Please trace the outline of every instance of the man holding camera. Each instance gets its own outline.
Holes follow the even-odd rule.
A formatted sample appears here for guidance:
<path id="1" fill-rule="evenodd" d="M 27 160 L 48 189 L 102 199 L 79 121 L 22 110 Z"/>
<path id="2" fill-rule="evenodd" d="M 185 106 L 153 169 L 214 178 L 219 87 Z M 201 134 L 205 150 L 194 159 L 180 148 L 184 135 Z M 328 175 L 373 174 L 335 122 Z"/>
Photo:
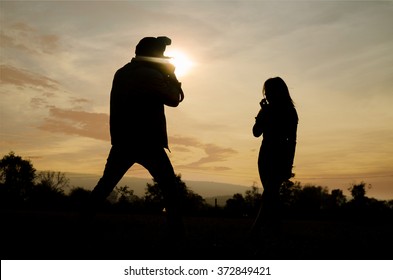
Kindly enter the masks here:
<path id="1" fill-rule="evenodd" d="M 168 37 L 145 37 L 136 45 L 135 57 L 128 63 L 117 71 L 114 76 L 110 97 L 110 132 L 112 145 L 102 177 L 92 192 L 89 201 L 89 211 L 95 212 L 98 206 L 102 203 L 133 164 L 138 163 L 147 169 L 161 188 L 163 194 L 167 217 L 168 226 L 171 233 L 177 234 L 183 231 L 178 187 L 174 170 L 165 150 L 168 149 L 168 141 L 164 105 L 175 107 L 184 99 L 184 94 L 174 72 L 175 68 L 164 55 L 165 48 L 172 43 Z"/>

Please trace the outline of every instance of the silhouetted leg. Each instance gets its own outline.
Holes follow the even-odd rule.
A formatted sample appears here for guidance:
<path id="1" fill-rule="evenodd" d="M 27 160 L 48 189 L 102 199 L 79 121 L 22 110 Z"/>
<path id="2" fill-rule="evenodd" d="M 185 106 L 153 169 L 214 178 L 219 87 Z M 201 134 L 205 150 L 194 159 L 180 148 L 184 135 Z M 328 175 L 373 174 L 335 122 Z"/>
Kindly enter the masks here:
<path id="1" fill-rule="evenodd" d="M 262 227 L 270 227 L 270 228 L 274 227 L 279 223 L 280 217 L 280 199 L 279 195 L 280 185 L 280 180 L 272 178 L 265 178 L 261 178 L 261 179 L 264 190 L 263 191 L 261 203 L 258 213 L 253 226 L 252 230 L 258 230 Z"/>
<path id="2" fill-rule="evenodd" d="M 117 146 L 112 146 L 104 170 L 103 175 L 92 192 L 89 199 L 88 208 L 90 212 L 93 216 L 97 209 L 105 200 L 130 167 L 135 163 L 133 153 L 129 149 Z"/>
<path id="3" fill-rule="evenodd" d="M 172 234 L 181 235 L 184 233 L 184 227 L 182 218 L 181 201 L 179 189 L 176 179 L 175 173 L 171 163 L 164 149 L 162 148 L 155 149 L 149 149 L 149 151 L 143 155 L 142 159 L 136 161 L 147 169 L 157 182 L 163 193 L 164 200 L 167 216 L 167 223 Z"/>
<path id="4" fill-rule="evenodd" d="M 265 224 L 271 225 L 275 223 L 279 217 L 279 205 L 280 201 L 279 196 L 279 192 L 280 184 L 278 180 L 270 180 L 264 184 L 264 191 L 262 195 L 262 222 Z"/>

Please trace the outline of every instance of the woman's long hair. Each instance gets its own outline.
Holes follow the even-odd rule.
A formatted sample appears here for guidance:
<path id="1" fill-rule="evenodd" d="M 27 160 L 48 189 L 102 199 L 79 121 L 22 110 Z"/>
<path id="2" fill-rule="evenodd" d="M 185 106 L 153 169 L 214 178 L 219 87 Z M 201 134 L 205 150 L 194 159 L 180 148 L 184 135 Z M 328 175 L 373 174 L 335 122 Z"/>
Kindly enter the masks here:
<path id="1" fill-rule="evenodd" d="M 279 106 L 286 106 L 295 107 L 287 86 L 283 79 L 279 77 L 275 77 L 273 78 L 269 78 L 269 79 L 265 81 L 263 88 L 263 93 L 267 98 L 269 103 L 275 104 Z"/>

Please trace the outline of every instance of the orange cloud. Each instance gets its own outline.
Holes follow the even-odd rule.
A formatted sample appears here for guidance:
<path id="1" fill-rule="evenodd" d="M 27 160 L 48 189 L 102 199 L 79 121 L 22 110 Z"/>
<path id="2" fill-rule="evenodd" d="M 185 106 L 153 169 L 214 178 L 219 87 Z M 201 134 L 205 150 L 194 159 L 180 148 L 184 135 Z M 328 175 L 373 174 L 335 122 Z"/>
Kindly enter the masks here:
<path id="1" fill-rule="evenodd" d="M 176 146 L 180 146 L 180 151 L 184 151 L 184 147 L 192 147 L 197 148 L 202 150 L 206 156 L 202 157 L 198 160 L 187 164 L 178 165 L 179 168 L 190 168 L 194 169 L 196 168 L 201 169 L 212 170 L 217 171 L 230 170 L 231 168 L 223 166 L 209 166 L 208 164 L 226 161 L 229 157 L 237 153 L 237 151 L 231 148 L 227 148 L 221 147 L 215 144 L 207 143 L 201 143 L 198 139 L 190 137 L 175 136 L 170 138 L 170 143 Z"/>
<path id="2" fill-rule="evenodd" d="M 76 135 L 101 140 L 109 141 L 109 115 L 102 113 L 91 113 L 89 112 L 70 110 L 53 107 L 49 110 L 50 116 L 44 120 L 44 123 L 38 129 L 54 133 L 61 133 L 69 135 Z"/>
<path id="3" fill-rule="evenodd" d="M 52 34 L 41 34 L 34 28 L 27 24 L 22 22 L 18 22 L 11 25 L 4 29 L 0 34 L 0 46 L 12 48 L 31 53 L 40 53 L 52 54 L 59 49 L 59 43 L 60 39 L 59 36 Z"/>
<path id="4" fill-rule="evenodd" d="M 24 70 L 15 68 L 15 67 L 8 65 L 0 65 L 0 82 L 5 84 L 9 84 L 21 87 L 40 87 L 53 90 L 57 90 L 59 85 L 58 82 L 45 76 Z"/>

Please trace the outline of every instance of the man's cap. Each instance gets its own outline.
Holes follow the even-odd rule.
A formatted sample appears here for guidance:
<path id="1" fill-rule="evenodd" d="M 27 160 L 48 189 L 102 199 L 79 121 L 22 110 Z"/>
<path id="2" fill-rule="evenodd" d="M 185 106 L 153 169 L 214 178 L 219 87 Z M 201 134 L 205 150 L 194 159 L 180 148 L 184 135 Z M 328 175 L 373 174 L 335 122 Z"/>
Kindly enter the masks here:
<path id="1" fill-rule="evenodd" d="M 137 45 L 135 50 L 135 54 L 139 56 L 160 57 L 164 57 L 164 53 L 167 45 L 171 45 L 171 39 L 165 36 L 160 36 L 158 37 L 146 37 L 140 40 L 140 41 Z"/>

